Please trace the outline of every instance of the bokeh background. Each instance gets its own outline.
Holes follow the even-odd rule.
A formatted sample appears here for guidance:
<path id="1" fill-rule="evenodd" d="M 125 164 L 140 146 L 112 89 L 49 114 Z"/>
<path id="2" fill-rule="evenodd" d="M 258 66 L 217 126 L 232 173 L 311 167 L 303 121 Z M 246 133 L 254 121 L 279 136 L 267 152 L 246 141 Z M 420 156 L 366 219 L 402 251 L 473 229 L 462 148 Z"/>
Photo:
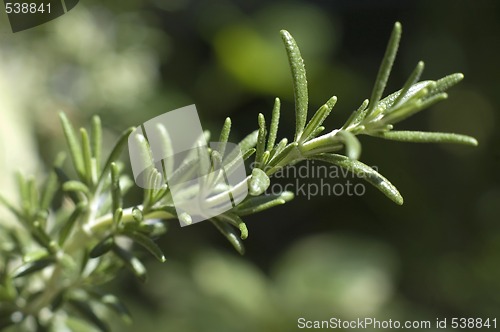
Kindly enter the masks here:
<path id="1" fill-rule="evenodd" d="M 175 221 L 160 242 L 169 260 L 163 265 L 149 260 L 150 280 L 143 286 L 125 272 L 110 289 L 121 294 L 133 313 L 135 324 L 127 327 L 111 314 L 110 318 L 120 331 L 291 331 L 297 329 L 297 318 L 315 319 L 372 317 L 397 320 L 432 320 L 456 317 L 500 318 L 500 156 L 499 145 L 500 67 L 497 60 L 500 49 L 500 7 L 498 1 L 305 1 L 83 0 L 65 16 L 38 27 L 13 35 L 3 12 L 0 16 L 0 192 L 14 198 L 13 171 L 20 170 L 43 178 L 57 151 L 64 148 L 57 112 L 63 109 L 76 125 L 87 125 L 92 114 L 100 114 L 106 129 L 106 141 L 111 144 L 119 131 L 173 109 L 196 103 L 204 127 L 217 133 L 227 115 L 233 119 L 232 141 L 236 141 L 255 129 L 259 111 L 269 116 L 276 95 L 283 101 L 280 136 L 291 136 L 294 129 L 291 76 L 278 30 L 287 29 L 295 36 L 305 59 L 308 76 L 311 109 L 315 109 L 333 95 L 340 97 L 326 128 L 338 128 L 369 94 L 392 26 L 397 19 L 403 23 L 403 38 L 387 92 L 398 89 L 420 59 L 427 63 L 423 79 L 437 79 L 449 73 L 464 72 L 465 81 L 450 91 L 450 99 L 398 125 L 400 129 L 450 131 L 473 135 L 481 142 L 478 148 L 389 142 L 363 136 L 362 162 L 375 166 L 399 188 L 405 198 L 404 206 L 396 206 L 371 186 L 362 197 L 298 197 L 290 203 L 247 218 L 251 236 L 246 240 L 247 254 L 241 258 L 208 222 L 181 229 Z M 136 192 L 129 197 L 130 205 L 140 200 Z M 9 216 L 0 212 L 3 221 L 8 222 Z"/>

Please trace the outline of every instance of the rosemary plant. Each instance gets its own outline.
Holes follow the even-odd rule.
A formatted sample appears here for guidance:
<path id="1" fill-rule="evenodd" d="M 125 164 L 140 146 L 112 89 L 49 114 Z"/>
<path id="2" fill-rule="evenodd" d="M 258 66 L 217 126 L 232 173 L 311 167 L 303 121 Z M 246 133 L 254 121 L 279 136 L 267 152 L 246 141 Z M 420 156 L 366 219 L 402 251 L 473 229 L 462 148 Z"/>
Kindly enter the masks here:
<path id="1" fill-rule="evenodd" d="M 114 279 L 123 266 L 141 280 L 146 281 L 146 269 L 136 254 L 135 245 L 141 246 L 161 262 L 165 262 L 165 256 L 153 240 L 167 231 L 164 221 L 174 219 L 189 222 L 189 215 L 177 216 L 168 185 L 156 185 L 144 190 L 143 203 L 130 207 L 122 206 L 122 198 L 133 183 L 123 172 L 124 168 L 119 158 L 133 127 L 124 131 L 107 158 L 102 157 L 102 130 L 99 117 L 94 117 L 89 131 L 83 128 L 76 132 L 65 115 L 61 113 L 60 117 L 76 178 L 71 179 L 63 168 L 64 154 L 55 160 L 53 170 L 41 187 L 33 178 L 18 177 L 21 204 L 15 205 L 0 196 L 0 201 L 19 222 L 20 227 L 8 228 L 0 224 L 0 328 L 14 326 L 15 330 L 59 330 L 64 325 L 75 331 L 84 321 L 102 331 L 110 330 L 100 309 L 106 307 L 116 312 L 126 321 L 130 321 L 130 315 L 125 307 L 116 296 L 98 291 L 99 286 Z M 339 166 L 360 175 L 397 204 L 403 204 L 403 199 L 395 186 L 375 170 L 358 160 L 361 150 L 358 135 L 368 135 L 390 140 L 409 142 L 435 142 L 456 143 L 475 146 L 477 142 L 474 138 L 459 134 L 392 130 L 395 124 L 447 97 L 446 90 L 463 79 L 463 74 L 453 74 L 435 81 L 418 81 L 425 65 L 420 61 L 401 89 L 382 98 L 396 54 L 401 34 L 401 24 L 396 22 L 371 95 L 352 114 L 340 129 L 328 130 L 322 125 L 337 101 L 337 97 L 332 97 L 308 119 L 308 92 L 305 67 L 297 44 L 287 30 L 281 32 L 292 74 L 295 100 L 295 133 L 293 139 L 278 139 L 280 112 L 280 100 L 276 98 L 268 126 L 264 114 L 258 114 L 258 129 L 238 143 L 244 159 L 253 158 L 251 175 L 246 178 L 250 195 L 234 208 L 210 220 L 241 255 L 245 252 L 242 241 L 248 237 L 248 229 L 241 218 L 285 203 L 293 198 L 293 193 L 265 194 L 273 174 L 282 168 L 306 160 L 317 160 Z M 230 136 L 231 120 L 227 117 L 220 134 L 218 150 L 208 150 L 213 159 L 223 162 L 224 146 Z M 175 171 L 175 176 L 181 177 L 193 170 L 192 164 L 200 162 L 195 154 L 188 157 L 183 166 Z M 227 195 L 228 188 L 222 188 L 220 194 L 207 198 L 207 203 L 217 205 L 221 195 Z M 145 162 L 150 162 L 150 149 L 147 140 L 141 140 Z M 151 171 L 147 179 L 153 184 L 161 179 L 159 172 Z M 231 166 L 231 154 L 224 161 Z M 168 133 L 165 137 L 165 147 L 168 142 Z"/>

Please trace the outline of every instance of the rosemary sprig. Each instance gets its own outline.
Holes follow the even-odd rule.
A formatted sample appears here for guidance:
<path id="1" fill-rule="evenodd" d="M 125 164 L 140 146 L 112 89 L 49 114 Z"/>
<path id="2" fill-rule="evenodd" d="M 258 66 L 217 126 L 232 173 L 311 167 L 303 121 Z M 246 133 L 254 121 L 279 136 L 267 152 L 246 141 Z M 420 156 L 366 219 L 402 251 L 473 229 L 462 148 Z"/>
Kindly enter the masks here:
<path id="1" fill-rule="evenodd" d="M 159 184 L 166 174 L 173 174 L 172 179 L 181 180 L 196 172 L 200 155 L 209 155 L 228 172 L 234 167 L 237 153 L 241 153 L 245 160 L 253 158 L 251 174 L 242 182 L 230 188 L 221 188 L 219 193 L 204 202 L 210 207 L 217 206 L 229 193 L 236 194 L 248 185 L 249 195 L 235 207 L 210 220 L 241 255 L 245 250 L 242 241 L 248 237 L 248 229 L 242 217 L 284 204 L 293 199 L 293 193 L 265 194 L 275 173 L 284 167 L 306 160 L 316 160 L 336 165 L 359 175 L 397 204 L 403 204 L 403 198 L 395 186 L 375 170 L 358 160 L 361 154 L 359 135 L 368 135 L 389 140 L 423 143 L 454 143 L 474 146 L 478 144 L 474 138 L 459 134 L 393 130 L 395 124 L 446 98 L 446 91 L 462 79 L 463 74 L 452 74 L 436 81 L 418 81 L 425 66 L 420 61 L 400 90 L 382 98 L 395 58 L 402 31 L 401 23 L 395 23 L 370 99 L 364 100 L 359 108 L 353 112 L 341 128 L 327 131 L 323 125 L 336 103 L 337 97 L 332 97 L 314 113 L 308 122 L 308 91 L 305 65 L 296 42 L 287 30 L 281 32 L 292 75 L 295 100 L 295 132 L 293 140 L 277 137 L 281 110 L 280 100 L 276 97 L 268 129 L 264 114 L 258 114 L 258 128 L 239 143 L 240 151 L 226 153 L 232 123 L 230 117 L 225 120 L 219 139 L 219 147 L 204 154 L 198 151 L 187 156 L 181 167 L 175 170 L 172 160 L 163 161 L 161 170 L 153 170 L 144 176 L 148 184 L 142 203 L 129 207 L 123 207 L 123 198 L 132 184 L 118 158 L 134 128 L 127 129 L 119 138 L 103 165 L 101 120 L 97 117 L 93 117 L 90 132 L 82 127 L 79 138 L 67 117 L 61 113 L 60 119 L 77 179 L 72 179 L 62 167 L 64 156 L 58 156 L 52 171 L 40 189 L 33 178 L 19 177 L 20 206 L 16 206 L 0 196 L 0 203 L 9 209 L 22 227 L 11 230 L 1 226 L 0 231 L 10 243 L 0 247 L 0 328 L 19 323 L 31 317 L 40 326 L 51 323 L 44 317 L 61 309 L 78 313 L 101 331 L 109 329 L 94 306 L 98 303 L 114 311 L 126 321 L 131 320 L 128 311 L 116 297 L 95 292 L 95 287 L 115 277 L 118 270 L 125 267 L 141 280 L 146 280 L 147 272 L 135 248 L 141 247 L 163 263 L 167 258 L 154 240 L 167 231 L 164 221 L 178 219 L 185 223 L 191 223 L 191 217 L 185 213 L 177 215 L 168 183 Z M 152 165 L 150 144 L 144 136 L 135 136 L 136 142 L 141 150 L 144 165 Z M 158 127 L 165 155 L 172 149 L 169 133 L 162 127 Z M 186 188 L 184 195 L 190 195 L 199 188 L 195 187 Z M 210 178 L 209 183 L 201 184 L 201 188 L 213 186 L 214 178 Z M 26 287 L 31 284 L 41 284 L 41 288 Z"/>

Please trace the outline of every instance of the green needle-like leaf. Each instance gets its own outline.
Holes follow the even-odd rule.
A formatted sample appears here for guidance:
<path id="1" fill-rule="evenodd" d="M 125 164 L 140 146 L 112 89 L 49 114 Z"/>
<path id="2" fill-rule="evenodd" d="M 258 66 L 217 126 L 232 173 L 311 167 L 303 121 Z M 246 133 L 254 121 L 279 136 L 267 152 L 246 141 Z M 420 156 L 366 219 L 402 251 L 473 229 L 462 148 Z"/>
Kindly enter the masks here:
<path id="1" fill-rule="evenodd" d="M 256 149 L 254 148 L 252 148 L 248 150 L 242 155 L 242 159 L 245 160 L 246 160 L 252 156 L 256 151 Z"/>
<path id="2" fill-rule="evenodd" d="M 74 180 L 70 180 L 70 181 L 65 182 L 62 187 L 64 191 L 79 192 L 80 192 L 88 196 L 90 193 L 89 188 L 83 183 L 79 181 Z"/>
<path id="3" fill-rule="evenodd" d="M 54 253 L 57 249 L 57 243 L 48 235 L 43 226 L 39 221 L 35 221 L 32 228 L 31 229 L 31 233 L 33 237 L 42 247 L 46 248 L 49 252 Z"/>
<path id="4" fill-rule="evenodd" d="M 111 187 L 112 203 L 112 207 L 113 211 L 115 211 L 120 208 L 122 207 L 122 203 L 121 190 L 119 180 L 119 170 L 115 162 L 111 163 Z"/>
<path id="5" fill-rule="evenodd" d="M 290 144 L 283 149 L 272 158 L 268 164 L 271 167 L 277 166 L 293 149 L 297 148 L 298 144 L 298 143 L 295 142 Z M 267 168 L 266 169 L 266 173 L 270 174 Z"/>
<path id="6" fill-rule="evenodd" d="M 93 309 L 86 301 L 74 299 L 69 299 L 68 301 L 75 310 L 84 318 L 90 322 L 102 332 L 109 332 L 110 329 L 106 322 L 103 320 L 95 313 Z"/>
<path id="7" fill-rule="evenodd" d="M 248 230 L 246 225 L 241 218 L 237 215 L 231 212 L 226 212 L 216 217 L 216 219 L 226 222 L 236 227 L 240 230 L 240 237 L 243 241 L 244 240 L 248 237 Z"/>
<path id="8" fill-rule="evenodd" d="M 37 272 L 42 270 L 51 265 L 55 263 L 56 261 L 54 257 L 45 257 L 40 259 L 26 263 L 18 268 L 15 272 L 13 278 L 18 278 Z"/>
<path id="9" fill-rule="evenodd" d="M 228 116 L 225 121 L 220 134 L 218 144 L 219 142 L 218 150 L 221 156 L 224 156 L 226 145 L 228 141 L 231 129 L 231 120 Z"/>
<path id="10" fill-rule="evenodd" d="M 123 216 L 123 209 L 121 208 L 117 208 L 113 213 L 113 221 L 114 225 L 118 225 L 121 220 Z"/>
<path id="11" fill-rule="evenodd" d="M 168 228 L 165 223 L 160 220 L 156 219 L 154 220 L 150 220 L 141 224 L 141 231 L 145 232 L 153 239 L 157 238 L 163 235 L 167 232 Z"/>
<path id="12" fill-rule="evenodd" d="M 162 175 L 156 168 L 152 168 L 152 167 L 145 172 L 146 178 L 146 184 L 148 189 L 144 189 L 144 197 L 143 204 L 145 209 L 148 209 L 156 203 L 157 193 L 162 190 Z"/>
<path id="13" fill-rule="evenodd" d="M 11 204 L 7 199 L 0 195 L 0 204 L 7 208 L 10 212 L 14 214 L 19 220 L 23 220 L 23 217 L 21 211 L 20 211 Z"/>
<path id="14" fill-rule="evenodd" d="M 246 199 L 240 204 L 234 210 L 237 215 L 242 216 L 249 215 L 266 210 L 275 206 L 281 205 L 287 202 L 293 200 L 294 196 L 293 192 L 285 191 L 284 193 L 278 194 L 263 195 L 255 197 L 251 197 Z"/>
<path id="15" fill-rule="evenodd" d="M 67 175 L 63 170 L 63 169 L 59 167 L 55 167 L 54 170 L 57 176 L 59 183 L 63 184 L 70 181 L 68 176 Z M 69 190 L 68 195 L 75 204 L 77 204 L 81 201 L 81 197 L 74 192 L 74 191 L 70 191 Z"/>
<path id="16" fill-rule="evenodd" d="M 370 183 L 386 195 L 386 196 L 399 205 L 403 205 L 403 198 L 395 186 L 391 184 L 388 180 L 372 168 L 365 164 L 359 161 L 350 159 L 351 158 L 336 154 L 320 154 L 311 158 L 334 164 L 346 169 L 355 174 L 361 177 Z"/>
<path id="17" fill-rule="evenodd" d="M 269 160 L 270 155 L 270 151 L 265 151 L 263 154 L 262 158 L 261 165 L 266 165 Z"/>
<path id="18" fill-rule="evenodd" d="M 269 134 L 267 146 L 266 151 L 271 151 L 274 147 L 275 142 L 277 137 L 277 133 L 279 125 L 280 115 L 280 100 L 279 98 L 275 98 L 274 106 L 273 107 Z"/>
<path id="19" fill-rule="evenodd" d="M 424 67 L 424 62 L 420 61 L 405 83 L 403 87 L 400 91 L 399 94 L 392 104 L 391 106 L 395 107 L 399 106 L 398 105 L 403 99 L 412 86 L 418 81 L 423 71 Z"/>
<path id="20" fill-rule="evenodd" d="M 295 103 L 295 107 L 296 127 L 294 141 L 297 141 L 300 137 L 305 126 L 307 118 L 308 102 L 308 91 L 306 73 L 304 62 L 300 53 L 300 51 L 295 41 L 288 31 L 284 30 L 281 30 L 281 34 L 286 50 L 290 67 L 291 68 L 294 91 Z"/>
<path id="21" fill-rule="evenodd" d="M 375 82 L 370 99 L 370 103 L 366 113 L 367 117 L 374 111 L 383 94 L 386 85 L 396 56 L 402 31 L 401 23 L 396 22 L 393 29 L 390 39 Z"/>
<path id="22" fill-rule="evenodd" d="M 233 246 L 241 256 L 245 253 L 245 249 L 241 239 L 238 235 L 236 229 L 227 223 L 226 222 L 214 219 L 210 219 L 210 220 L 215 226 L 226 238 Z"/>
<path id="23" fill-rule="evenodd" d="M 461 73 L 456 73 L 444 77 L 436 81 L 435 84 L 434 88 L 430 89 L 429 90 L 429 95 L 431 96 L 439 93 L 444 92 L 461 81 L 464 77 L 465 76 Z"/>
<path id="24" fill-rule="evenodd" d="M 98 295 L 97 299 L 118 314 L 126 324 L 131 324 L 132 322 L 132 317 L 129 311 L 122 301 L 117 297 L 111 294 L 106 294 L 102 295 L 100 294 L 96 294 Z"/>
<path id="25" fill-rule="evenodd" d="M 49 208 L 56 193 L 59 188 L 58 178 L 56 172 L 52 171 L 46 181 L 42 193 L 40 203 L 40 207 L 42 210 L 46 210 Z M 65 158 L 65 154 L 61 153 L 56 157 L 56 161 L 54 163 L 54 167 L 61 167 L 63 163 Z"/>
<path id="26" fill-rule="evenodd" d="M 259 127 L 257 143 L 256 147 L 255 166 L 255 167 L 259 167 L 263 166 L 261 162 L 262 160 L 263 154 L 265 150 L 266 138 L 266 123 L 263 114 L 259 113 L 258 117 L 258 121 Z"/>
<path id="27" fill-rule="evenodd" d="M 387 132 L 383 132 L 377 135 L 376 136 L 390 140 L 401 141 L 405 142 L 426 143 L 453 143 L 473 146 L 477 146 L 478 144 L 477 140 L 474 138 L 466 135 L 462 135 L 450 133 L 429 132 L 413 131 L 389 131 Z"/>
<path id="28" fill-rule="evenodd" d="M 133 132 L 135 128 L 131 127 L 123 132 L 115 144 L 114 147 L 105 163 L 104 167 L 98 182 L 101 185 L 104 178 L 104 177 L 109 169 L 112 162 L 116 161 L 119 157 L 124 147 L 126 146 L 129 135 Z"/>
<path id="29" fill-rule="evenodd" d="M 216 185 L 217 181 L 223 177 L 223 172 L 215 171 L 213 171 L 206 175 L 206 181 L 202 181 L 201 186 L 202 186 L 201 190 L 204 194 L 208 194 L 213 188 Z M 223 165 L 222 164 L 222 158 L 219 152 L 215 150 L 211 150 L 212 170 L 217 170 L 222 169 Z"/>
<path id="30" fill-rule="evenodd" d="M 235 148 L 233 149 L 223 157 L 223 164 L 226 172 L 230 174 L 235 166 L 239 165 L 241 159 L 237 158 L 240 154 L 244 160 L 248 159 L 251 155 L 255 153 L 256 151 L 255 147 L 257 143 L 257 139 L 259 131 L 257 130 L 250 134 L 245 137 L 239 144 L 239 149 Z"/>
<path id="31" fill-rule="evenodd" d="M 259 130 L 255 130 L 244 138 L 239 144 L 240 148 L 242 153 L 244 153 L 248 150 L 255 147 L 257 143 L 258 133 L 259 135 Z M 228 158 L 229 160 L 229 155 Z"/>
<path id="32" fill-rule="evenodd" d="M 30 251 L 23 255 L 22 258 L 23 263 L 27 263 L 31 262 L 36 261 L 43 258 L 47 258 L 47 251 L 44 249 L 37 249 L 39 250 L 31 251 Z"/>
<path id="33" fill-rule="evenodd" d="M 92 118 L 91 137 L 91 144 L 92 148 L 93 156 L 96 161 L 96 165 L 98 170 L 100 170 L 101 165 L 102 147 L 102 128 L 101 121 L 99 116 L 93 116 Z"/>
<path id="34" fill-rule="evenodd" d="M 89 253 L 89 257 L 92 258 L 96 258 L 101 256 L 111 251 L 115 245 L 114 237 L 111 235 L 105 238 L 92 248 L 90 252 Z"/>
<path id="35" fill-rule="evenodd" d="M 174 155 L 171 137 L 166 129 L 162 124 L 157 124 L 157 130 L 159 131 L 159 135 L 162 139 L 156 144 L 159 144 L 161 150 L 164 156 L 168 157 L 163 159 L 162 158 L 163 174 L 163 178 L 166 179 L 168 175 L 172 174 L 174 167 L 174 162 L 175 158 L 172 156 Z"/>
<path id="36" fill-rule="evenodd" d="M 92 154 L 89 137 L 87 132 L 84 128 L 80 128 L 81 140 L 82 149 L 83 153 L 82 153 L 84 165 L 85 174 L 85 180 L 86 182 L 89 186 L 93 184 L 92 181 L 93 168 L 92 165 Z"/>
<path id="37" fill-rule="evenodd" d="M 79 177 L 83 180 L 85 179 L 84 172 L 85 174 L 85 169 L 82 151 L 78 140 L 73 127 L 64 113 L 59 113 L 60 120 L 62 125 L 64 134 L 68 145 L 69 146 L 71 158 L 75 169 Z"/>
<path id="38" fill-rule="evenodd" d="M 149 177 L 151 173 L 151 169 L 153 164 L 153 156 L 149 144 L 146 137 L 141 134 L 136 134 L 134 137 L 134 141 L 137 145 L 138 151 L 137 158 L 141 163 L 141 169 L 149 169 L 149 172 L 145 176 L 147 180 L 147 184 L 150 185 Z"/>
<path id="39" fill-rule="evenodd" d="M 197 148 L 198 154 L 198 159 L 197 157 L 198 163 L 198 168 L 197 166 L 198 174 L 199 176 L 203 176 L 209 173 L 211 169 L 212 165 L 211 159 L 207 149 L 203 146 L 204 147 L 199 147 Z"/>
<path id="40" fill-rule="evenodd" d="M 275 155 L 279 154 L 287 145 L 288 144 L 288 140 L 287 138 L 283 138 L 271 151 L 269 159 L 273 159 Z"/>
<path id="41" fill-rule="evenodd" d="M 310 136 L 309 139 L 315 138 L 316 137 L 325 130 L 325 127 L 323 126 L 318 126 L 320 127 L 316 128 Z"/>
<path id="42" fill-rule="evenodd" d="M 423 110 L 428 108 L 434 104 L 440 101 L 447 99 L 448 95 L 445 93 L 439 93 L 425 99 L 417 101 L 415 104 L 411 104 L 405 107 L 404 106 L 393 111 L 389 113 L 382 118 L 382 122 L 385 124 L 394 124 L 403 120 Z"/>
<path id="43" fill-rule="evenodd" d="M 32 217 L 31 216 L 31 203 L 30 205 L 31 198 L 30 196 L 26 178 L 20 173 L 18 172 L 16 175 L 17 184 L 18 184 L 20 198 L 22 206 L 22 210 L 27 217 L 28 218 Z"/>
<path id="44" fill-rule="evenodd" d="M 166 261 L 166 259 L 163 253 L 156 243 L 154 242 L 148 237 L 140 233 L 136 232 L 124 232 L 125 235 L 131 239 L 136 243 L 140 245 L 152 254 L 158 261 L 162 262 L 162 263 Z"/>
<path id="45" fill-rule="evenodd" d="M 29 199 L 29 203 L 31 208 L 33 212 L 34 215 L 36 212 L 39 208 L 39 195 L 37 186 L 35 182 L 35 179 L 31 177 L 32 178 L 29 178 L 27 182 Z"/>
<path id="46" fill-rule="evenodd" d="M 326 104 L 322 105 L 317 111 L 311 119 L 305 128 L 300 138 L 300 142 L 305 142 L 310 138 L 317 128 L 321 126 L 330 113 L 337 101 L 337 97 L 334 96 L 328 100 Z"/>
<path id="47" fill-rule="evenodd" d="M 344 144 L 346 148 L 346 153 L 349 158 L 355 160 L 359 159 L 359 157 L 361 153 L 361 144 L 355 135 L 354 135 L 348 131 L 341 130 L 336 133 L 336 137 L 337 136 L 341 137 L 341 140 Z"/>
<path id="48" fill-rule="evenodd" d="M 358 109 L 352 113 L 341 129 L 347 129 L 351 127 L 352 126 L 356 125 L 363 120 L 363 118 L 365 115 L 367 107 L 369 104 L 369 100 L 365 99 Z"/>
<path id="49" fill-rule="evenodd" d="M 379 121 L 381 117 L 383 123 L 388 124 L 387 118 L 394 117 L 394 114 L 402 114 L 408 112 L 412 112 L 418 109 L 419 105 L 422 104 L 423 100 L 428 97 L 430 88 L 434 87 L 435 83 L 434 81 L 421 81 L 413 84 L 403 95 L 400 90 L 393 93 L 381 100 L 378 104 L 377 110 L 382 111 L 382 115 L 377 117 L 375 121 Z"/>

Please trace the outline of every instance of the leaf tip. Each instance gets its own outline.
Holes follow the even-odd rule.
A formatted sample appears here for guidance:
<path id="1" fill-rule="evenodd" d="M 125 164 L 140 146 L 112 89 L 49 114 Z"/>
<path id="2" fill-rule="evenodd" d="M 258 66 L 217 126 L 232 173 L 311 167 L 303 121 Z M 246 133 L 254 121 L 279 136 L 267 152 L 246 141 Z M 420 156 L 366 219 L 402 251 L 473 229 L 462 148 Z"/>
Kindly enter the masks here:
<path id="1" fill-rule="evenodd" d="M 326 105 L 327 104 L 329 108 L 333 108 L 335 105 L 338 99 L 338 97 L 337 96 L 333 96 L 327 101 Z"/>
<path id="2" fill-rule="evenodd" d="M 468 145 L 473 146 L 475 147 L 479 145 L 479 142 L 473 137 L 469 137 L 469 139 L 467 141 Z"/>
<path id="3" fill-rule="evenodd" d="M 280 31 L 280 36 L 281 34 L 282 38 L 286 39 L 284 38 L 290 38 L 291 36 L 289 32 L 287 30 L 283 29 L 281 30 Z"/>
<path id="4" fill-rule="evenodd" d="M 294 199 L 295 196 L 293 192 L 289 191 L 286 191 L 281 194 L 281 198 L 285 201 L 283 202 L 288 202 Z"/>
<path id="5" fill-rule="evenodd" d="M 240 238 L 243 240 L 247 239 L 248 237 L 248 230 L 244 222 L 239 225 L 240 234 Z"/>

